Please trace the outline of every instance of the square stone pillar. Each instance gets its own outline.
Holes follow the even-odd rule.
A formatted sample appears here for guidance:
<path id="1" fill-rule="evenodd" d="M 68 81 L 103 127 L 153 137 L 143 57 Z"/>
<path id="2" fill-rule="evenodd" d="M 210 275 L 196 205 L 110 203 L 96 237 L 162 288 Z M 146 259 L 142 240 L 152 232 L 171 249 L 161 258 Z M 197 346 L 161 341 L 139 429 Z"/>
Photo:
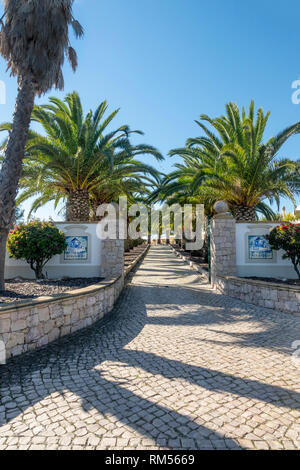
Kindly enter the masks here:
<path id="1" fill-rule="evenodd" d="M 217 276 L 228 276 L 236 274 L 236 221 L 231 215 L 225 214 L 219 214 L 212 219 L 211 226 L 211 271 L 212 286 L 215 287 Z"/>
<path id="2" fill-rule="evenodd" d="M 120 239 L 113 240 L 107 239 L 109 240 L 102 240 L 102 244 L 101 269 L 101 274 L 104 278 L 109 279 L 109 278 L 124 275 L 124 240 Z"/>

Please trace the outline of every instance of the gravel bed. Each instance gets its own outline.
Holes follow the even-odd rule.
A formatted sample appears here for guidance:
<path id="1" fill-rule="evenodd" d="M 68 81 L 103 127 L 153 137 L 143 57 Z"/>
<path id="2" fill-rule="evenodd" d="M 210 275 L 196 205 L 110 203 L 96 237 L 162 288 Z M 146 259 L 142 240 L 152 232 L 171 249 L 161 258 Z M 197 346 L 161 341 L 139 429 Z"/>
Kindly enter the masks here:
<path id="1" fill-rule="evenodd" d="M 75 279 L 59 280 L 45 280 L 37 282 L 38 281 L 22 280 L 8 280 L 5 285 L 6 291 L 0 291 L 0 306 L 12 302 L 33 299 L 42 296 L 50 296 L 60 294 L 99 283 L 104 278 L 73 278 Z"/>
<path id="2" fill-rule="evenodd" d="M 5 304 L 23 300 L 28 300 L 43 296 L 50 296 L 65 293 L 80 288 L 86 287 L 101 282 L 102 278 L 73 278 L 75 279 L 57 280 L 45 280 L 37 282 L 38 281 L 25 280 L 19 279 L 7 281 L 5 285 L 6 291 L 0 291 L 0 306 L 4 306 Z M 128 253 L 125 253 L 124 263 L 126 267 L 132 263 L 145 249 L 145 245 L 136 247 Z"/>

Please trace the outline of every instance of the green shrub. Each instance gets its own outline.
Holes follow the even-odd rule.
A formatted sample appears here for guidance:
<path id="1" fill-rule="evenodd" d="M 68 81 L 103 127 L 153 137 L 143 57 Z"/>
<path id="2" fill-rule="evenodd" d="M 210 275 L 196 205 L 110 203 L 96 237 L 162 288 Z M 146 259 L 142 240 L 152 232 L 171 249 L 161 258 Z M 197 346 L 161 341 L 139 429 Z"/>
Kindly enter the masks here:
<path id="1" fill-rule="evenodd" d="M 124 241 L 124 251 L 127 252 L 131 251 L 134 248 L 138 246 L 143 244 L 144 242 L 145 241 L 141 238 L 134 240 L 132 239 L 128 239 Z"/>
<path id="2" fill-rule="evenodd" d="M 285 252 L 282 259 L 290 259 L 300 279 L 300 224 L 293 224 L 291 223 L 278 226 L 271 230 L 270 235 L 266 235 L 273 250 L 279 250 L 281 249 Z"/>
<path id="3" fill-rule="evenodd" d="M 35 273 L 37 279 L 44 279 L 43 269 L 47 262 L 54 256 L 62 253 L 67 248 L 65 234 L 56 227 L 53 223 L 47 222 L 34 221 L 27 224 L 21 224 L 15 227 L 10 232 L 8 237 L 7 246 L 8 251 L 11 257 L 17 259 L 25 259 Z"/>
<path id="4" fill-rule="evenodd" d="M 124 240 L 124 250 L 126 253 L 130 251 L 130 244 L 128 239 L 126 240 Z"/>

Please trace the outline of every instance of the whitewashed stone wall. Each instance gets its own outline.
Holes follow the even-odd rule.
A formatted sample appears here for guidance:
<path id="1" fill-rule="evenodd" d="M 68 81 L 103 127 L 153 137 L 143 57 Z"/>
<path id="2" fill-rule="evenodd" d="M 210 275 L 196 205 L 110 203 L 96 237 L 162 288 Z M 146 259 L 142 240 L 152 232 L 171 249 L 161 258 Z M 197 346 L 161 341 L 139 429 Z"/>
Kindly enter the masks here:
<path id="1" fill-rule="evenodd" d="M 252 222 L 248 223 L 242 222 L 236 222 L 236 258 L 237 268 L 236 275 L 242 277 L 251 277 L 282 278 L 297 279 L 297 274 L 290 260 L 281 258 L 284 253 L 282 250 L 278 251 L 273 251 L 272 258 L 268 259 L 249 259 L 249 255 L 248 236 L 264 236 L 269 234 L 270 230 L 281 223 Z"/>
<path id="2" fill-rule="evenodd" d="M 79 236 L 83 236 L 88 237 L 88 255 L 86 260 L 65 260 L 64 254 L 55 256 L 45 265 L 44 272 L 49 279 L 57 279 L 65 277 L 80 277 L 84 278 L 93 277 L 101 277 L 102 242 L 98 237 L 97 232 L 97 223 L 88 223 L 77 224 L 79 223 L 55 222 L 56 226 L 68 236 L 74 237 Z M 16 260 L 9 257 L 7 252 L 5 267 L 5 279 L 11 279 L 17 277 L 21 277 L 27 279 L 34 279 L 35 275 L 33 271 L 25 260 Z"/>
<path id="3" fill-rule="evenodd" d="M 49 279 L 57 279 L 65 277 L 98 277 L 111 278 L 123 274 L 124 266 L 124 240 L 102 240 L 98 237 L 97 228 L 98 223 L 75 224 L 77 223 L 58 223 L 55 224 L 68 235 L 66 236 L 87 236 L 89 246 L 88 259 L 80 261 L 64 261 L 64 254 L 55 256 L 48 262 L 44 269 L 45 273 Z M 17 260 L 10 258 L 7 252 L 6 256 L 5 279 L 11 279 L 17 277 L 21 277 L 27 279 L 34 279 L 35 275 L 25 260 Z"/>
<path id="4" fill-rule="evenodd" d="M 212 285 L 215 290 L 230 297 L 237 298 L 248 303 L 289 313 L 300 315 L 300 287 L 273 283 L 237 277 L 239 273 L 237 269 L 237 261 L 240 261 L 246 250 L 245 244 L 247 231 L 254 227 L 256 231 L 258 226 L 262 234 L 266 233 L 269 226 L 265 227 L 258 224 L 237 224 L 233 218 L 225 214 L 220 214 L 214 218 L 211 224 L 211 263 Z M 256 269 L 252 272 L 252 276 L 259 277 L 265 277 L 261 270 L 261 266 L 259 262 L 251 265 Z M 282 262 L 283 274 L 286 274 L 286 265 Z M 242 228 L 245 225 L 246 229 Z"/>

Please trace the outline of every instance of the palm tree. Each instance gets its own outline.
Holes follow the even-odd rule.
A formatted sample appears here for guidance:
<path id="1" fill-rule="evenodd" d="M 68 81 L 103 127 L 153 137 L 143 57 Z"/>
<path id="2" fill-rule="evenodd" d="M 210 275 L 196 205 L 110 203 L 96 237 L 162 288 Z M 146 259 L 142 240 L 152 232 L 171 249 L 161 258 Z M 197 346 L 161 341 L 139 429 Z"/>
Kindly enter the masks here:
<path id="1" fill-rule="evenodd" d="M 96 208 L 101 204 L 116 201 L 121 194 L 129 196 L 131 193 L 140 191 L 145 183 L 147 175 L 156 176 L 158 172 L 151 166 L 136 160 L 136 156 L 150 154 L 157 159 L 162 159 L 161 154 L 153 147 L 141 144 L 135 146 L 130 143 L 129 136 L 133 133 L 143 134 L 139 131 L 131 131 L 127 125 L 120 126 L 115 130 L 105 133 L 107 129 L 119 111 L 117 109 L 105 118 L 105 113 L 108 107 L 106 102 L 101 103 L 95 112 L 90 111 L 85 117 L 78 93 L 74 92 L 67 95 L 64 101 L 54 98 L 50 98 L 50 104 L 35 107 L 32 114 L 32 120 L 42 125 L 45 135 L 30 131 L 26 148 L 26 157 L 20 186 L 22 191 L 18 199 L 18 204 L 35 195 L 32 207 L 33 212 L 50 201 L 54 201 L 56 207 L 62 199 L 66 204 L 66 221 L 86 221 L 90 219 L 91 207 L 95 217 Z M 0 130 L 7 130 L 8 124 L 2 124 Z"/>
<path id="2" fill-rule="evenodd" d="M 98 220 L 97 213 L 97 208 L 103 204 L 118 203 L 120 196 L 126 196 L 128 204 L 136 204 L 138 196 L 146 191 L 146 186 L 147 186 L 143 180 L 143 175 L 137 174 L 131 176 L 130 170 L 124 172 L 124 178 L 118 175 L 118 168 L 114 168 L 103 182 L 98 185 L 93 191 L 91 195 L 91 220 L 95 221 Z M 139 171 L 137 166 L 136 171 Z"/>
<path id="3" fill-rule="evenodd" d="M 35 96 L 44 93 L 54 86 L 59 89 L 63 88 L 62 66 L 66 55 L 70 61 L 73 69 L 77 67 L 76 51 L 70 46 L 68 30 L 69 25 L 72 26 L 77 37 L 83 36 L 82 26 L 73 17 L 72 10 L 73 0 L 46 0 L 42 2 L 38 0 L 4 0 L 5 13 L 1 19 L 0 48 L 0 53 L 7 60 L 12 76 L 17 76 L 19 87 L 13 121 L 2 164 L 0 175 L 0 191 L 1 195 L 0 210 L 0 290 L 4 290 L 4 275 L 6 242 L 9 229 L 14 220 L 15 204 L 19 181 L 21 174 L 25 148 Z"/>
<path id="4" fill-rule="evenodd" d="M 191 169 L 188 165 L 177 164 L 178 169 L 172 172 L 163 179 L 159 188 L 152 192 L 150 199 L 151 202 L 164 202 L 170 206 L 177 204 L 183 207 L 186 204 L 190 204 L 194 205 L 203 203 L 205 211 L 205 228 L 204 244 L 200 255 L 205 259 L 207 259 L 208 253 L 208 229 L 209 221 L 214 212 L 213 208 L 214 204 L 217 200 L 216 195 L 202 187 L 198 188 L 196 192 L 193 187 L 193 180 L 195 173 L 195 169 L 191 164 Z M 182 244 L 181 240 L 178 244 Z"/>
<path id="5" fill-rule="evenodd" d="M 287 197 L 295 203 L 294 196 L 300 189 L 299 183 L 293 174 L 296 170 L 296 162 L 286 159 L 278 159 L 277 155 L 281 147 L 291 136 L 300 132 L 300 122 L 296 123 L 270 139 L 264 145 L 263 136 L 270 113 L 264 114 L 263 110 L 259 109 L 255 120 L 254 104 L 252 101 L 247 116 L 244 107 L 241 115 L 236 104 L 230 102 L 226 107 L 226 115 L 216 119 L 212 119 L 206 115 L 201 115 L 201 121 L 208 122 L 217 133 L 212 132 L 203 122 L 196 121 L 206 135 L 198 138 L 189 139 L 185 148 L 172 150 L 169 154 L 182 156 L 183 164 L 176 165 L 177 171 L 170 175 L 168 183 L 173 181 L 180 186 L 188 187 L 191 195 L 199 197 L 209 197 L 212 202 L 221 199 L 228 202 L 231 212 L 238 221 L 251 221 L 256 220 L 258 211 L 269 217 L 274 213 L 267 204 L 275 202 L 279 205 L 281 197 Z"/>
<path id="6" fill-rule="evenodd" d="M 114 157 L 113 162 L 113 169 L 107 166 L 106 170 L 107 176 L 104 175 L 105 169 L 103 165 L 101 168 L 101 176 L 97 185 L 91 192 L 90 198 L 93 209 L 93 214 L 95 214 L 97 207 L 103 203 L 118 202 L 120 196 L 126 196 L 129 205 L 141 203 L 145 205 L 147 198 L 160 179 L 160 172 L 151 166 L 136 160 L 136 156 L 149 154 L 153 156 L 158 160 L 164 159 L 161 155 L 155 148 L 148 145 L 138 145 L 129 147 L 129 153 L 121 152 Z"/>

